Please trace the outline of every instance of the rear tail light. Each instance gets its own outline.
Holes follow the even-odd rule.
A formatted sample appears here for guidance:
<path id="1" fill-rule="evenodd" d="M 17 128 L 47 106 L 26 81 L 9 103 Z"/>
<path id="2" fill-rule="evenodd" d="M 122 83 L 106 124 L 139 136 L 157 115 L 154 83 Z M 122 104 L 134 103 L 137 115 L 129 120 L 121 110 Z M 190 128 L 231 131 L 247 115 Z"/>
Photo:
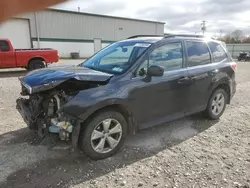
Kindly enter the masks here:
<path id="1" fill-rule="evenodd" d="M 236 63 L 232 63 L 231 66 L 234 71 L 237 71 L 237 64 Z"/>

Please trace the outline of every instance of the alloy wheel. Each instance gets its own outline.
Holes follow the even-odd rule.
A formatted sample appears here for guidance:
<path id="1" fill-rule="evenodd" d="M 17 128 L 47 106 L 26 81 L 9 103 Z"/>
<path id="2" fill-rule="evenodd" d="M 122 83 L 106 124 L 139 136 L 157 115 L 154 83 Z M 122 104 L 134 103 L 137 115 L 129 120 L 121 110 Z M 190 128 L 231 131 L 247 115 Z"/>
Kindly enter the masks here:
<path id="1" fill-rule="evenodd" d="M 97 125 L 93 131 L 91 137 L 91 145 L 94 150 L 98 153 L 107 153 L 113 150 L 119 143 L 121 139 L 122 135 L 122 127 L 120 123 L 116 120 L 112 118 L 110 118 L 104 120 Z"/>
<path id="2" fill-rule="evenodd" d="M 214 98 L 212 102 L 212 113 L 217 116 L 218 115 L 223 111 L 225 103 L 225 98 L 223 94 L 222 93 L 218 93 Z"/>

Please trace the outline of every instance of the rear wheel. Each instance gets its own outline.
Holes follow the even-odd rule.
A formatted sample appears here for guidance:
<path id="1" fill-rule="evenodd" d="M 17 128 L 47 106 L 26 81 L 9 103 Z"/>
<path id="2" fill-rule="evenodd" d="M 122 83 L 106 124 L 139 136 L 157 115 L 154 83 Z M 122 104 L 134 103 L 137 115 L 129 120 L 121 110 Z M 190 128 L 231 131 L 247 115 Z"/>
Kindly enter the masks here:
<path id="1" fill-rule="evenodd" d="M 126 136 L 127 130 L 127 123 L 124 117 L 119 112 L 113 111 L 103 112 L 99 113 L 92 118 L 86 122 L 86 129 L 81 132 L 79 143 L 81 148 L 91 159 L 98 160 L 103 159 L 109 157 L 113 155 L 120 149 L 124 142 Z"/>
<path id="2" fill-rule="evenodd" d="M 46 63 L 42 60 L 38 59 L 34 60 L 33 60 L 29 63 L 28 70 L 30 71 L 42 68 L 45 68 L 46 67 Z"/>
<path id="3" fill-rule="evenodd" d="M 220 118 L 224 112 L 225 110 L 228 98 L 228 96 L 225 90 L 223 89 L 216 89 L 211 96 L 208 103 L 207 108 L 205 112 L 205 114 L 208 118 L 212 120 L 216 120 Z"/>

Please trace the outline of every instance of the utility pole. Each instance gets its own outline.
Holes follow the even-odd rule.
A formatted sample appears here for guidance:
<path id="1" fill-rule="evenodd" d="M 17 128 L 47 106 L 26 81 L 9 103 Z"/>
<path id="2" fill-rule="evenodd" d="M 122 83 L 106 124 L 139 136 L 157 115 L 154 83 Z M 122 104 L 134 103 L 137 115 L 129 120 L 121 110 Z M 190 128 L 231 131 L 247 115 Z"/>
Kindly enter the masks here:
<path id="1" fill-rule="evenodd" d="M 203 20 L 201 24 L 201 29 L 203 34 L 203 36 L 206 30 L 206 21 Z"/>
<path id="2" fill-rule="evenodd" d="M 220 30 L 220 40 L 222 37 L 223 30 Z"/>

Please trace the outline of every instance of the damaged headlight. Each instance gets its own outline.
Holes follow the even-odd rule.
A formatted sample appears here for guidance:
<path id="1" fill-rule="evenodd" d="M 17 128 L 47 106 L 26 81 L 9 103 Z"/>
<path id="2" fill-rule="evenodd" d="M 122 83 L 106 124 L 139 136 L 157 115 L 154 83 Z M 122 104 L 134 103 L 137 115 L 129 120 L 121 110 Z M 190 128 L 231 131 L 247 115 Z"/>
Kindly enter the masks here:
<path id="1" fill-rule="evenodd" d="M 63 82 L 64 81 L 53 81 L 49 83 L 45 83 L 45 84 L 32 87 L 27 84 L 22 80 L 20 80 L 22 85 L 22 86 L 26 88 L 29 94 L 31 94 L 43 91 L 49 90 L 53 88 Z"/>
<path id="2" fill-rule="evenodd" d="M 33 87 L 33 88 L 29 86 L 30 85 L 24 83 L 23 81 L 22 84 L 26 89 L 27 89 L 29 94 L 30 94 L 46 90 L 48 90 L 54 87 L 53 84 L 54 83 L 44 84 L 39 86 Z"/>
<path id="3" fill-rule="evenodd" d="M 32 92 L 32 88 L 28 85 L 23 82 L 22 83 L 22 84 L 27 90 L 30 95 Z"/>
<path id="4" fill-rule="evenodd" d="M 55 87 L 54 83 L 56 82 L 52 82 L 50 83 L 49 83 L 37 86 L 33 87 L 32 92 L 35 93 L 48 90 L 54 88 Z"/>

